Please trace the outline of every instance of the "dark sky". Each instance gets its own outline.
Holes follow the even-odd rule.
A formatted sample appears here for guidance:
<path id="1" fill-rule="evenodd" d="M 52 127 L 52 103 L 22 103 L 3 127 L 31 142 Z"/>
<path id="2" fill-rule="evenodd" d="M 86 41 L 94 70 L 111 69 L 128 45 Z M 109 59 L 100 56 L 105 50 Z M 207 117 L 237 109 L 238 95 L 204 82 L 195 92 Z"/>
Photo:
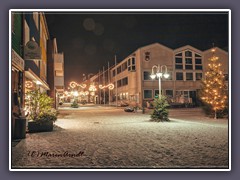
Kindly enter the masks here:
<path id="1" fill-rule="evenodd" d="M 53 13 L 47 12 L 46 15 L 50 35 L 57 38 L 58 52 L 64 52 L 65 64 L 65 87 L 72 80 L 79 82 L 82 80 L 82 74 L 96 73 L 105 66 L 105 70 L 109 61 L 112 66 L 114 63 L 114 55 L 116 54 L 118 63 L 131 53 L 140 47 L 153 43 L 158 42 L 166 46 L 174 49 L 186 45 L 190 45 L 201 50 L 205 50 L 212 47 L 212 42 L 216 46 L 227 50 L 228 44 L 228 13 L 215 14 L 208 13 L 202 14 L 198 13 L 178 14 L 169 13 L 161 14 L 156 13 L 140 14 L 116 14 L 112 14 L 89 13 L 85 14 L 75 13 Z"/>

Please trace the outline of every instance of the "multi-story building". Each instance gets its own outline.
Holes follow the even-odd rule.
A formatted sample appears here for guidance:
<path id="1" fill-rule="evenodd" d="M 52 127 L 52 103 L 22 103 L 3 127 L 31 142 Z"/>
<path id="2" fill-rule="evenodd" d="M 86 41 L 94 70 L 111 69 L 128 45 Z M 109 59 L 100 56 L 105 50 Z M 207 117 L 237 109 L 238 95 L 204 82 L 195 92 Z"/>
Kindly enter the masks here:
<path id="1" fill-rule="evenodd" d="M 21 109 L 27 109 L 28 106 L 25 102 L 25 98 L 28 98 L 24 95 L 29 91 L 39 88 L 41 92 L 45 92 L 50 89 L 46 82 L 47 76 L 46 70 L 47 56 L 47 46 L 46 42 L 49 37 L 48 29 L 44 13 L 40 12 L 25 13 L 21 12 L 12 12 L 11 18 L 12 28 L 12 50 L 11 54 L 12 66 L 11 78 L 12 78 L 11 86 L 12 90 L 12 113 L 17 115 L 16 116 L 20 115 Z M 12 132 L 14 132 L 15 124 L 15 118 L 16 117 L 12 116 Z"/>
<path id="2" fill-rule="evenodd" d="M 23 41 L 24 47 L 25 72 L 25 92 L 38 88 L 39 88 L 41 92 L 45 92 L 49 90 L 49 86 L 46 81 L 46 76 L 47 76 L 44 64 L 46 64 L 47 59 L 46 58 L 46 41 L 49 37 L 47 25 L 45 19 L 44 13 L 34 12 L 33 13 L 29 13 L 23 14 L 24 18 L 23 24 L 24 28 L 23 29 L 24 37 Z"/>
<path id="3" fill-rule="evenodd" d="M 62 96 L 64 92 L 64 54 L 58 52 L 57 43 L 56 37 L 52 39 L 48 40 L 47 45 L 48 43 L 48 47 L 47 60 L 48 58 L 47 67 L 47 74 L 48 74 L 47 78 L 47 82 L 48 82 L 50 86 L 50 90 L 48 91 L 48 95 L 54 99 L 55 104 L 55 108 L 57 108 L 59 103 L 59 101 Z"/>
<path id="4" fill-rule="evenodd" d="M 12 13 L 11 15 L 11 19 L 12 27 L 11 32 L 12 40 L 11 38 L 12 43 L 11 54 L 11 94 L 12 100 L 11 104 L 12 112 L 11 120 L 12 130 L 12 137 L 14 137 L 15 121 L 16 117 L 12 114 L 15 113 L 19 116 L 20 108 L 23 108 L 24 96 L 24 82 L 23 78 L 24 74 L 24 70 L 23 49 L 23 34 L 22 25 L 23 15 L 20 13 Z"/>
<path id="5" fill-rule="evenodd" d="M 145 108 L 148 101 L 152 101 L 159 93 L 159 83 L 157 78 L 153 80 L 150 77 L 153 65 L 164 65 L 167 67 L 167 71 L 170 75 L 169 78 L 161 80 L 162 94 L 168 97 L 169 103 L 185 103 L 185 102 L 197 104 L 198 102 L 198 92 L 201 87 L 201 79 L 204 78 L 204 73 L 206 72 L 209 59 L 212 55 L 211 49 L 204 51 L 195 48 L 189 45 L 181 47 L 176 49 L 172 49 L 158 43 L 154 43 L 140 48 L 135 51 L 115 66 L 110 69 L 111 81 L 115 85 L 115 89 L 111 91 L 111 101 L 119 103 L 136 105 L 140 107 L 144 106 Z M 215 47 L 215 55 L 219 57 L 219 62 L 222 63 L 223 70 L 227 79 L 228 73 L 228 53 L 220 48 Z M 98 79 L 97 74 L 94 79 L 91 80 L 94 82 Z M 101 97 L 101 94 L 97 95 Z"/>

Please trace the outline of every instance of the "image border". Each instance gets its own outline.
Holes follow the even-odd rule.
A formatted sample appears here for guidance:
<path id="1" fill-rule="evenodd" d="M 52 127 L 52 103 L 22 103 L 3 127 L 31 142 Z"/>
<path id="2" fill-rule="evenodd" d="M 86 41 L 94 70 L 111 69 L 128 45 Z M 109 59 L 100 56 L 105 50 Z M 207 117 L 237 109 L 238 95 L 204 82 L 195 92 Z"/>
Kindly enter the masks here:
<path id="1" fill-rule="evenodd" d="M 229 30 L 228 37 L 228 57 L 229 63 L 228 61 L 229 69 L 228 71 L 229 77 L 228 83 L 229 87 L 228 89 L 229 93 L 229 107 L 228 130 L 228 169 L 198 169 L 194 168 L 194 169 L 189 168 L 185 169 L 166 169 L 162 168 L 162 169 L 138 168 L 137 169 L 131 168 L 122 168 L 120 169 L 116 168 L 112 169 L 104 168 L 77 169 L 57 168 L 46 169 L 39 167 L 39 169 L 30 169 L 24 168 L 20 169 L 12 168 L 12 157 L 11 159 L 12 152 L 12 148 L 11 143 L 12 139 L 11 126 L 12 128 L 11 115 L 11 102 L 12 98 L 11 96 L 11 92 L 9 92 L 9 171 L 231 171 L 231 102 L 231 59 L 231 10 L 229 9 L 10 9 L 9 12 L 9 90 L 11 90 L 11 68 L 12 64 L 11 59 L 12 59 L 11 54 L 12 43 L 11 22 L 11 12 L 31 12 L 35 11 L 42 12 L 50 12 L 52 13 L 57 12 L 64 13 L 62 12 L 87 13 L 102 13 L 106 12 L 109 13 L 113 12 L 126 13 L 144 13 L 153 12 L 164 13 L 168 12 L 172 13 L 175 12 L 179 13 L 179 12 L 183 13 L 185 12 L 189 13 L 194 12 L 200 12 L 198 13 L 205 12 L 203 13 L 210 12 L 224 12 L 228 13 L 228 26 Z"/>

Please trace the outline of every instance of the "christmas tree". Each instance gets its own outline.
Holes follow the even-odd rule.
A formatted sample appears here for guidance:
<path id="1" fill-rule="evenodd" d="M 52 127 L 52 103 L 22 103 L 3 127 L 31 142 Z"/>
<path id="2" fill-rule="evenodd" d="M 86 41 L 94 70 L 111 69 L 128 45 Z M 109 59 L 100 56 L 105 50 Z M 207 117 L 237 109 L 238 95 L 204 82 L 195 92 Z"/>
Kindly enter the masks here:
<path id="1" fill-rule="evenodd" d="M 169 105 L 167 101 L 165 96 L 161 95 L 160 96 L 159 98 L 155 98 L 154 101 L 153 106 L 154 104 L 154 110 L 152 114 L 151 115 L 151 119 L 154 121 L 158 121 L 156 122 L 163 121 L 169 121 L 168 114 L 167 106 L 168 108 L 169 106 Z"/>
<path id="2" fill-rule="evenodd" d="M 212 49 L 212 53 L 213 53 L 212 57 L 209 59 L 210 63 L 208 64 L 208 68 L 206 73 L 205 74 L 205 78 L 202 82 L 201 98 L 205 104 L 206 103 L 209 106 L 214 113 L 214 117 L 216 120 L 218 112 L 223 111 L 227 106 L 228 95 L 226 81 L 225 83 L 225 78 L 222 70 L 221 69 L 222 64 L 218 62 L 219 58 L 215 55 L 215 49 Z"/>

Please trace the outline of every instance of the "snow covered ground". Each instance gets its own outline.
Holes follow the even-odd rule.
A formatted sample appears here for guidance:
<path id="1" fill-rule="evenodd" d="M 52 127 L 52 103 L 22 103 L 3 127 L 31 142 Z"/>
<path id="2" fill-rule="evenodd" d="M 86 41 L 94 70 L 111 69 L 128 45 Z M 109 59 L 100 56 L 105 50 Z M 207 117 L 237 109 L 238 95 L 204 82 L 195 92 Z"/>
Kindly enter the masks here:
<path id="1" fill-rule="evenodd" d="M 182 109 L 170 111 L 171 122 L 149 122 L 150 117 L 148 114 L 124 112 L 122 108 L 104 107 L 81 107 L 77 109 L 65 108 L 60 110 L 61 113 L 56 123 L 56 126 L 53 132 L 27 134 L 27 138 L 21 141 L 12 151 L 12 168 L 117 168 L 212 168 L 228 168 L 228 120 L 215 120 L 207 118 L 198 114 L 193 109 L 184 113 Z M 77 154 L 81 151 L 81 156 L 76 157 L 62 156 L 66 151 L 70 154 Z M 47 157 L 45 153 L 55 155 L 55 157 Z"/>

